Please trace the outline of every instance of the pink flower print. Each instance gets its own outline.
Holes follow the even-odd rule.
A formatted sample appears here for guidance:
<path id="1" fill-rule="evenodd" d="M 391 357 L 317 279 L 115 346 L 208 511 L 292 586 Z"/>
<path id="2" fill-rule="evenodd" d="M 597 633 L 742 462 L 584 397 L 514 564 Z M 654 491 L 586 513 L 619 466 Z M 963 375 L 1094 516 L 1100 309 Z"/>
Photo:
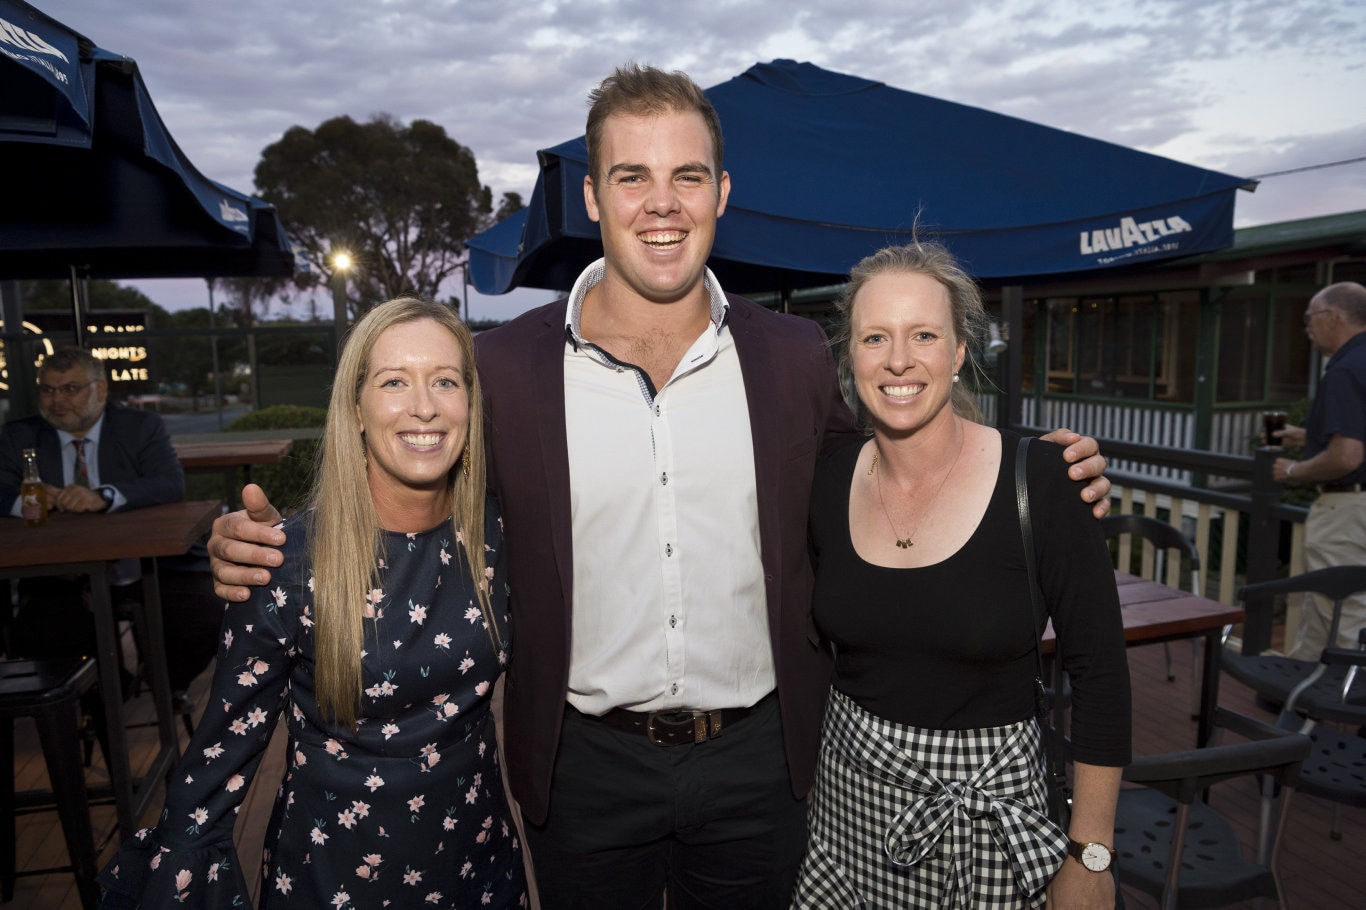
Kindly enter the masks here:
<path id="1" fill-rule="evenodd" d="M 443 565 L 449 565 L 451 559 L 450 555 L 444 547 L 440 549 L 439 556 L 440 560 Z"/>
<path id="2" fill-rule="evenodd" d="M 169 851 L 164 848 L 156 855 L 155 855 L 149 863 L 149 868 L 154 871 L 158 869 L 163 855 Z"/>
<path id="3" fill-rule="evenodd" d="M 202 753 L 206 760 L 213 760 L 222 756 L 225 751 L 220 742 L 203 749 Z"/>
<path id="4" fill-rule="evenodd" d="M 392 643 L 392 647 L 396 650 L 400 649 L 403 644 L 402 640 L 398 639 L 394 639 Z"/>
<path id="5" fill-rule="evenodd" d="M 371 590 L 367 596 L 366 601 L 366 605 L 363 611 L 364 618 L 377 618 L 380 614 L 376 609 L 383 599 L 384 595 L 382 589 L 377 588 Z"/>
<path id="6" fill-rule="evenodd" d="M 292 877 L 282 873 L 275 878 L 275 886 L 276 890 L 283 894 L 288 894 L 292 889 Z"/>
<path id="7" fill-rule="evenodd" d="M 334 907 L 339 908 L 343 907 L 351 901 L 348 893 L 344 891 L 339 891 L 334 894 L 331 903 Z"/>
<path id="8" fill-rule="evenodd" d="M 312 843 L 316 845 L 323 845 L 330 836 L 324 833 L 319 827 L 315 825 L 310 832 L 310 838 Z"/>
<path id="9" fill-rule="evenodd" d="M 307 758 L 304 752 L 300 749 L 296 749 L 295 756 L 294 766 L 302 766 L 307 764 Z"/>
<path id="10" fill-rule="evenodd" d="M 439 633 L 434 638 L 434 644 L 442 649 L 449 650 L 452 639 L 447 633 Z"/>
<path id="11" fill-rule="evenodd" d="M 353 801 L 352 806 L 352 810 L 356 813 L 357 817 L 362 818 L 368 817 L 370 809 L 370 805 L 361 801 Z M 381 827 L 381 833 L 384 831 Z"/>
<path id="12" fill-rule="evenodd" d="M 477 683 L 474 689 L 476 695 L 482 697 L 489 691 L 490 685 L 488 681 L 482 681 Z"/>
<path id="13" fill-rule="evenodd" d="M 458 668 L 463 676 L 468 670 L 473 668 L 475 664 L 474 660 L 466 652 L 466 656 L 462 659 L 458 665 Z"/>
<path id="14" fill-rule="evenodd" d="M 466 804 L 472 805 L 476 803 L 478 795 L 476 787 L 472 786 L 467 791 L 465 797 Z"/>
<path id="15" fill-rule="evenodd" d="M 464 613 L 464 618 L 471 624 L 481 619 L 482 615 L 480 609 L 476 606 L 471 605 Z"/>
<path id="16" fill-rule="evenodd" d="M 304 606 L 300 619 L 301 625 L 306 628 L 312 628 L 314 624 L 311 614 L 311 608 L 308 606 Z"/>
<path id="17" fill-rule="evenodd" d="M 221 863 L 213 863 L 209 868 L 207 875 L 207 881 L 214 882 L 218 880 L 218 876 Z"/>
<path id="18" fill-rule="evenodd" d="M 390 722 L 384 724 L 381 729 L 386 741 L 394 735 L 400 732 L 400 728 L 395 724 Z"/>
<path id="19" fill-rule="evenodd" d="M 490 890 L 486 890 L 482 893 L 480 903 L 483 905 L 491 905 L 492 894 Z"/>
<path id="20" fill-rule="evenodd" d="M 330 755 L 336 756 L 340 758 L 345 758 L 347 754 L 341 743 L 334 738 L 329 738 L 325 744 L 325 751 Z"/>
<path id="21" fill-rule="evenodd" d="M 376 867 L 382 863 L 382 855 L 375 853 L 364 855 L 362 860 L 368 865 L 372 867 Z"/>
<path id="22" fill-rule="evenodd" d="M 384 780 L 377 773 L 377 768 L 372 768 L 372 773 L 366 779 L 364 783 L 373 793 L 385 784 Z"/>
<path id="23" fill-rule="evenodd" d="M 307 584 L 307 588 L 310 593 L 314 592 L 314 577 L 311 573 L 306 584 Z"/>
<path id="24" fill-rule="evenodd" d="M 462 529 L 456 529 L 456 541 L 463 545 L 464 541 Z"/>
<path id="25" fill-rule="evenodd" d="M 224 638 L 224 644 L 226 648 L 230 649 L 232 645 L 234 636 L 232 630 L 228 629 L 225 633 Z"/>
<path id="26" fill-rule="evenodd" d="M 188 896 L 186 890 L 191 883 L 193 878 L 192 873 L 187 869 L 182 869 L 177 873 L 176 878 L 175 887 L 178 892 L 177 899 L 182 901 Z"/>
<path id="27" fill-rule="evenodd" d="M 258 682 L 257 678 L 249 671 L 243 671 L 237 676 L 237 681 L 240 686 L 246 686 L 248 687 L 256 685 Z"/>
<path id="28" fill-rule="evenodd" d="M 243 787 L 245 783 L 245 779 L 243 775 L 239 774 L 233 774 L 226 783 L 225 788 L 228 792 L 235 792 Z"/>
<path id="29" fill-rule="evenodd" d="M 422 879 L 422 872 L 417 870 L 412 870 L 411 868 L 407 868 L 403 877 L 403 882 L 405 885 L 414 886 L 418 885 Z"/>
<path id="30" fill-rule="evenodd" d="M 478 746 L 478 754 L 481 759 L 486 753 L 487 749 L 486 742 L 481 741 Z"/>
<path id="31" fill-rule="evenodd" d="M 275 589 L 270 592 L 274 600 L 276 608 L 280 608 L 285 606 L 287 598 L 287 594 L 282 587 L 277 586 Z"/>
<path id="32" fill-rule="evenodd" d="M 426 766 L 421 770 L 428 771 L 441 761 L 441 754 L 438 752 L 433 752 L 426 757 Z"/>
<path id="33" fill-rule="evenodd" d="M 457 821 L 456 817 L 448 814 L 443 821 L 443 828 L 447 831 L 451 831 L 455 828 Z"/>
<path id="34" fill-rule="evenodd" d="M 441 902 L 442 898 L 441 892 L 437 891 L 433 891 L 427 895 L 424 899 L 426 903 L 437 904 Z"/>
<path id="35" fill-rule="evenodd" d="M 197 807 L 194 811 L 190 813 L 188 817 L 193 821 L 192 830 L 197 833 L 200 826 L 206 823 L 209 817 L 206 808 L 202 807 Z"/>
<path id="36" fill-rule="evenodd" d="M 262 707 L 257 707 L 247 714 L 247 721 L 250 726 L 254 728 L 267 722 L 268 718 L 267 712 Z"/>
<path id="37" fill-rule="evenodd" d="M 410 811 L 414 814 L 419 814 L 421 810 L 425 805 L 425 797 L 420 794 L 411 798 L 407 804 Z"/>
<path id="38" fill-rule="evenodd" d="M 357 876 L 366 880 L 370 879 L 372 870 L 370 866 L 366 865 L 358 866 L 355 871 Z"/>
<path id="39" fill-rule="evenodd" d="M 250 671 L 258 676 L 269 671 L 269 663 L 258 658 L 249 658 L 248 662 L 250 665 Z"/>
<path id="40" fill-rule="evenodd" d="M 428 607 L 418 604 L 410 604 L 409 614 L 411 623 L 419 625 L 423 625 L 427 617 Z"/>
<path id="41" fill-rule="evenodd" d="M 237 718 L 229 726 L 230 731 L 238 735 L 244 735 L 248 729 L 248 725 L 243 718 Z"/>
<path id="42" fill-rule="evenodd" d="M 354 812 L 350 808 L 338 813 L 338 823 L 349 830 L 358 822 Z"/>
<path id="43" fill-rule="evenodd" d="M 463 879 L 468 878 L 472 871 L 472 863 L 467 860 L 462 866 L 459 872 L 459 876 Z"/>

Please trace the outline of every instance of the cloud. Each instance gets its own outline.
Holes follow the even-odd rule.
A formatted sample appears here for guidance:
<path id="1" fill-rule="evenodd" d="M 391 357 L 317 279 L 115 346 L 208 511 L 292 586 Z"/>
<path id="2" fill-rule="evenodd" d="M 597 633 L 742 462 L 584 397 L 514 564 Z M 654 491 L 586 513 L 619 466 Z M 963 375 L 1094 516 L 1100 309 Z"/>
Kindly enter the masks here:
<path id="1" fill-rule="evenodd" d="M 162 117 L 186 153 L 208 177 L 248 191 L 260 152 L 293 125 L 312 127 L 342 113 L 362 120 L 384 111 L 402 120 L 431 119 L 475 153 L 482 179 L 496 192 L 531 193 L 536 151 L 582 133 L 587 92 L 614 66 L 630 59 L 687 71 L 704 87 L 730 79 L 757 62 L 784 56 L 1232 173 L 1249 174 L 1322 163 L 1360 154 L 1366 118 L 1359 103 L 1366 85 L 1366 4 L 1359 0 L 975 0 L 867 0 L 852 7 L 844 0 L 708 0 L 662 4 L 642 0 L 294 0 L 286 5 L 269 0 L 140 0 L 134 3 L 85 3 L 56 11 L 56 16 L 105 47 L 137 58 Z M 1298 193 L 1280 192 L 1292 178 L 1274 178 L 1253 196 L 1240 195 L 1239 215 L 1270 220 L 1366 207 L 1360 191 L 1366 164 L 1297 175 Z"/>

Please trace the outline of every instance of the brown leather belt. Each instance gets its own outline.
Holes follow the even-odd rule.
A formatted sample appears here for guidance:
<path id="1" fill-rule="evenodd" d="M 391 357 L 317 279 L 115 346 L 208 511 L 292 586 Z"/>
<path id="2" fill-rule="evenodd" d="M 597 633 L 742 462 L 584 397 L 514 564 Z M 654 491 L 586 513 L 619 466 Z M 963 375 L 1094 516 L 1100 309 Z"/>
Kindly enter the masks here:
<path id="1" fill-rule="evenodd" d="M 1359 483 L 1327 483 L 1319 485 L 1320 491 L 1324 493 L 1358 493 L 1363 491 L 1363 484 Z"/>
<path id="2" fill-rule="evenodd" d="M 645 736 L 652 744 L 668 746 L 702 743 L 720 736 L 726 729 L 750 715 L 756 708 L 775 695 L 771 693 L 753 707 L 719 709 L 708 711 L 688 711 L 638 712 L 617 708 L 599 716 L 583 715 L 589 719 L 597 721 L 616 729 Z"/>

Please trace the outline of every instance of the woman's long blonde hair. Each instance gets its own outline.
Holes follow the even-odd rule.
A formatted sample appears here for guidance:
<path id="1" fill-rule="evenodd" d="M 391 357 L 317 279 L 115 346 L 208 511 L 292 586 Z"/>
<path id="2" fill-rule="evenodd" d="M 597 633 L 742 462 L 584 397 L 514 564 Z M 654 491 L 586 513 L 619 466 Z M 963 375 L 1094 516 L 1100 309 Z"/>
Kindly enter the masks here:
<path id="1" fill-rule="evenodd" d="M 465 561 L 477 591 L 483 617 L 495 648 L 502 649 L 485 579 L 484 508 L 486 485 L 481 394 L 471 333 L 449 305 L 404 296 L 372 308 L 350 331 L 340 358 L 332 390 L 316 477 L 310 500 L 314 515 L 307 553 L 313 569 L 313 605 L 315 625 L 315 687 L 320 710 L 339 724 L 354 726 L 363 683 L 361 669 L 365 610 L 369 591 L 380 586 L 377 564 L 384 556 L 383 529 L 368 486 L 366 452 L 358 411 L 361 390 L 368 376 L 371 352 L 380 335 L 392 326 L 419 320 L 432 320 L 450 332 L 460 347 L 470 423 L 463 455 L 450 472 L 450 498 L 455 526 L 460 533 Z"/>

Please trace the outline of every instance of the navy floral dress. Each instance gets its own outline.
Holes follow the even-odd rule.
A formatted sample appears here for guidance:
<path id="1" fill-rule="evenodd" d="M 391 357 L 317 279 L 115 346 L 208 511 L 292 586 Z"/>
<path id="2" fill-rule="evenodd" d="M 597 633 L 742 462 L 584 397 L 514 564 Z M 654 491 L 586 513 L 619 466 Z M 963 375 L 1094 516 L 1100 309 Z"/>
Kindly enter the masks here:
<path id="1" fill-rule="evenodd" d="M 258 589 L 246 604 L 228 604 L 210 701 L 173 779 L 159 825 L 130 837 L 100 876 L 107 906 L 227 908 L 248 906 L 245 879 L 231 839 L 236 815 L 278 719 L 284 716 L 289 730 L 289 768 L 278 792 L 262 858 L 261 908 L 515 907 L 528 905 L 520 845 L 503 792 L 490 699 L 493 686 L 506 662 L 509 638 L 501 522 L 492 499 L 486 509 L 486 577 L 505 650 L 495 653 L 452 520 L 421 534 L 386 533 L 379 587 L 368 595 L 362 665 L 364 691 L 355 732 L 322 719 L 313 685 L 314 653 L 311 569 L 306 563 L 309 511 L 285 522 L 285 559 L 268 588 Z"/>

